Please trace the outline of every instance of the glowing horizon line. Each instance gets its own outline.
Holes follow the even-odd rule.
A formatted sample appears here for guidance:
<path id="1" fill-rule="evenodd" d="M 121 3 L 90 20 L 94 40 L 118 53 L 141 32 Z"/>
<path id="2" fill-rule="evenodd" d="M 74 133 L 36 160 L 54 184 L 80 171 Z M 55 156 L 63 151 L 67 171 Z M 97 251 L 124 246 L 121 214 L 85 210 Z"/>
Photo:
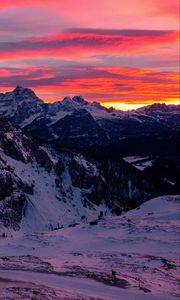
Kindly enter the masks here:
<path id="1" fill-rule="evenodd" d="M 180 99 L 178 99 L 174 101 L 157 101 L 159 102 L 154 101 L 146 103 L 138 103 L 132 104 L 134 103 L 115 102 L 114 101 L 108 102 L 100 102 L 101 105 L 107 108 L 111 108 L 111 107 L 116 109 L 117 110 L 121 110 L 126 111 L 140 108 L 146 106 L 154 104 L 158 104 L 175 105 L 180 105 Z"/>

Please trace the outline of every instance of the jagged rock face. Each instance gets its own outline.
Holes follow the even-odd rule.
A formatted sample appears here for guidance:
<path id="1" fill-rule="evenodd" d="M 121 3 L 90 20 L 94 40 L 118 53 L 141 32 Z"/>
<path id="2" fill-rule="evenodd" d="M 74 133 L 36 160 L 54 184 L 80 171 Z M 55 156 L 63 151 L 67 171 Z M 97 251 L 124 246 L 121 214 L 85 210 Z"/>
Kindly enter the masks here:
<path id="1" fill-rule="evenodd" d="M 31 160 L 31 153 L 29 147 L 28 145 L 27 147 L 27 137 L 23 134 L 19 128 L 12 125 L 6 118 L 0 117 L 0 145 L 4 152 L 4 153 L 13 158 L 17 160 L 27 161 Z"/>
<path id="2" fill-rule="evenodd" d="M 34 160 L 35 159 L 39 164 L 44 166 L 45 167 L 50 170 L 51 168 L 51 162 L 48 156 L 38 145 L 31 137 L 27 137 L 22 131 L 21 129 L 11 124 L 7 119 L 8 118 L 0 117 L 0 146 L 6 155 L 13 158 L 13 159 L 25 162 L 29 162 Z"/>
<path id="3" fill-rule="evenodd" d="M 3 199 L 11 194 L 13 190 L 13 182 L 11 174 L 9 172 L 5 172 L 3 167 L 3 170 L 1 165 L 0 181 L 0 200 L 4 200 Z M 5 165 L 4 166 L 5 168 Z"/>
<path id="4" fill-rule="evenodd" d="M 0 117 L 0 217 L 2 225 L 15 229 L 19 229 L 21 223 L 27 228 L 33 230 L 45 228 L 50 229 L 71 224 L 96 218 L 103 213 L 120 213 L 122 210 L 132 208 L 149 199 L 156 194 L 152 186 L 147 180 L 140 177 L 134 169 L 126 164 L 121 164 L 109 162 L 105 163 L 95 160 L 88 159 L 81 155 L 70 152 L 60 152 L 50 147 L 41 147 L 30 137 L 25 135 L 20 128 L 13 125 L 5 118 Z"/>
<path id="5" fill-rule="evenodd" d="M 97 205 L 99 205 L 104 199 L 107 204 L 108 207 L 107 197 L 105 196 L 106 184 L 100 170 L 100 164 L 97 162 L 92 163 L 88 161 L 84 161 L 83 158 L 81 163 L 75 159 L 72 158 L 72 159 L 69 164 L 69 172 L 71 176 L 73 186 L 77 187 L 84 191 L 84 195 L 86 202 L 87 200 Z"/>
<path id="6" fill-rule="evenodd" d="M 26 194 L 23 192 L 26 191 L 26 193 L 30 192 L 30 187 L 26 186 L 22 181 L 13 174 L 13 170 L 0 158 L 0 227 L 2 226 L 11 228 L 17 231 L 20 227 L 20 223 L 22 218 L 22 211 L 26 198 Z"/>
<path id="7" fill-rule="evenodd" d="M 4 117 L 0 117 L 0 223 L 6 227 L 10 227 L 16 230 L 19 229 L 20 224 L 22 216 L 23 207 L 26 201 L 28 196 L 33 194 L 33 186 L 24 181 L 23 176 L 21 177 L 18 176 L 15 171 L 16 165 L 20 167 L 24 164 L 25 165 L 36 162 L 39 166 L 44 167 L 48 172 L 51 168 L 51 162 L 46 152 L 39 148 L 36 142 L 33 141 L 32 138 L 28 137 L 23 133 L 21 129 L 13 125 Z"/>
<path id="8" fill-rule="evenodd" d="M 74 159 L 73 158 L 69 165 L 69 170 L 72 180 L 72 182 L 75 187 L 84 188 L 89 188 L 94 184 L 97 179 L 97 175 L 95 171 L 93 170 L 91 172 L 91 168 L 93 169 L 93 167 L 91 165 L 87 166 L 89 170 L 89 174 L 87 174 L 87 170 L 83 164 L 80 164 Z"/>

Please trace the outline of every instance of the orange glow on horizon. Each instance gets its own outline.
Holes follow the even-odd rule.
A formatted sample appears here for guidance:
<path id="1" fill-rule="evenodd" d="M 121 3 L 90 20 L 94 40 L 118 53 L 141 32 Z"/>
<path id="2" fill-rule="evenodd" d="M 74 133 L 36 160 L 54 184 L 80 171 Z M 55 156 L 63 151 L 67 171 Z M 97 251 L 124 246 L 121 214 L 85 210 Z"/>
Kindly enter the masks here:
<path id="1" fill-rule="evenodd" d="M 155 103 L 159 104 L 174 105 L 180 105 L 180 99 L 171 99 L 170 101 L 166 100 L 167 101 L 159 101 L 157 102 L 153 101 L 144 103 L 138 102 L 140 103 L 132 103 L 114 102 L 101 102 L 101 105 L 107 108 L 111 108 L 111 107 L 117 110 L 127 111 L 130 110 L 135 110 L 142 107 L 154 104 Z"/>
<path id="2" fill-rule="evenodd" d="M 123 101 L 123 102 L 119 100 L 107 101 L 101 101 L 100 99 L 89 97 L 83 96 L 83 93 L 77 93 L 77 90 L 71 93 L 65 93 L 61 86 L 55 87 L 47 86 L 43 88 L 32 88 L 36 95 L 46 103 L 53 103 L 58 101 L 62 101 L 65 96 L 66 98 L 66 96 L 71 98 L 76 95 L 80 95 L 85 98 L 86 101 L 91 102 L 98 102 L 103 106 L 107 108 L 113 108 L 117 110 L 127 111 L 130 110 L 135 110 L 141 107 L 151 105 L 156 103 L 157 104 L 176 105 L 180 105 L 180 98 L 167 98 L 163 100 L 157 99 L 150 99 L 146 98 L 137 100 L 133 100 L 130 102 L 129 100 Z M 11 86 L 7 87 L 0 88 L 0 93 L 4 93 L 9 92 L 15 89 L 15 87 Z"/>

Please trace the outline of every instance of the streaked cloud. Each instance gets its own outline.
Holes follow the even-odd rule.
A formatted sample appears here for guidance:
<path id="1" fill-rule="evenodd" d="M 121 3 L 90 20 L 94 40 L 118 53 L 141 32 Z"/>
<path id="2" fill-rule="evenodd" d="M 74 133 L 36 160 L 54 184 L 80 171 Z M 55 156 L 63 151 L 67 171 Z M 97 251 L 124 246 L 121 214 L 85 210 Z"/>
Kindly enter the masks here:
<path id="1" fill-rule="evenodd" d="M 20 0 L 0 0 L 0 85 L 2 92 L 18 84 L 34 88 L 37 93 L 48 101 L 52 101 L 68 95 L 81 94 L 90 100 L 105 101 L 118 101 L 129 102 L 138 101 L 143 102 L 174 99 L 178 98 L 178 71 L 179 65 L 178 22 L 178 10 L 179 0 L 158 1 L 154 0 L 128 0 L 124 1 L 116 0 L 93 0 L 89 1 L 79 0 L 75 1 L 71 0 L 52 1 L 48 0 L 28 0 L 24 1 Z"/>

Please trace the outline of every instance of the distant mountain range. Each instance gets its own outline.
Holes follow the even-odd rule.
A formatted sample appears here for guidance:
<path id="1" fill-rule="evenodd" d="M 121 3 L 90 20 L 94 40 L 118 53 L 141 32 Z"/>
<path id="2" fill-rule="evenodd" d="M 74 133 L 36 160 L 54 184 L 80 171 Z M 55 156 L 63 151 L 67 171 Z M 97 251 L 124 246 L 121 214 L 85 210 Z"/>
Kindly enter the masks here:
<path id="1" fill-rule="evenodd" d="M 97 147 L 104 147 L 118 142 L 123 145 L 128 137 L 128 139 L 147 137 L 165 133 L 175 133 L 180 130 L 180 106 L 160 104 L 156 104 L 128 112 L 118 111 L 114 109 L 108 109 L 95 102 L 91 103 L 87 102 L 80 96 L 76 96 L 72 98 L 67 97 L 62 101 L 57 102 L 50 104 L 45 103 L 35 95 L 35 93 L 30 89 L 17 86 L 14 91 L 3 94 L 0 94 L 0 114 L 6 116 L 13 122 L 32 134 L 34 137 L 43 142 L 49 142 L 64 146 L 86 150 Z"/>

